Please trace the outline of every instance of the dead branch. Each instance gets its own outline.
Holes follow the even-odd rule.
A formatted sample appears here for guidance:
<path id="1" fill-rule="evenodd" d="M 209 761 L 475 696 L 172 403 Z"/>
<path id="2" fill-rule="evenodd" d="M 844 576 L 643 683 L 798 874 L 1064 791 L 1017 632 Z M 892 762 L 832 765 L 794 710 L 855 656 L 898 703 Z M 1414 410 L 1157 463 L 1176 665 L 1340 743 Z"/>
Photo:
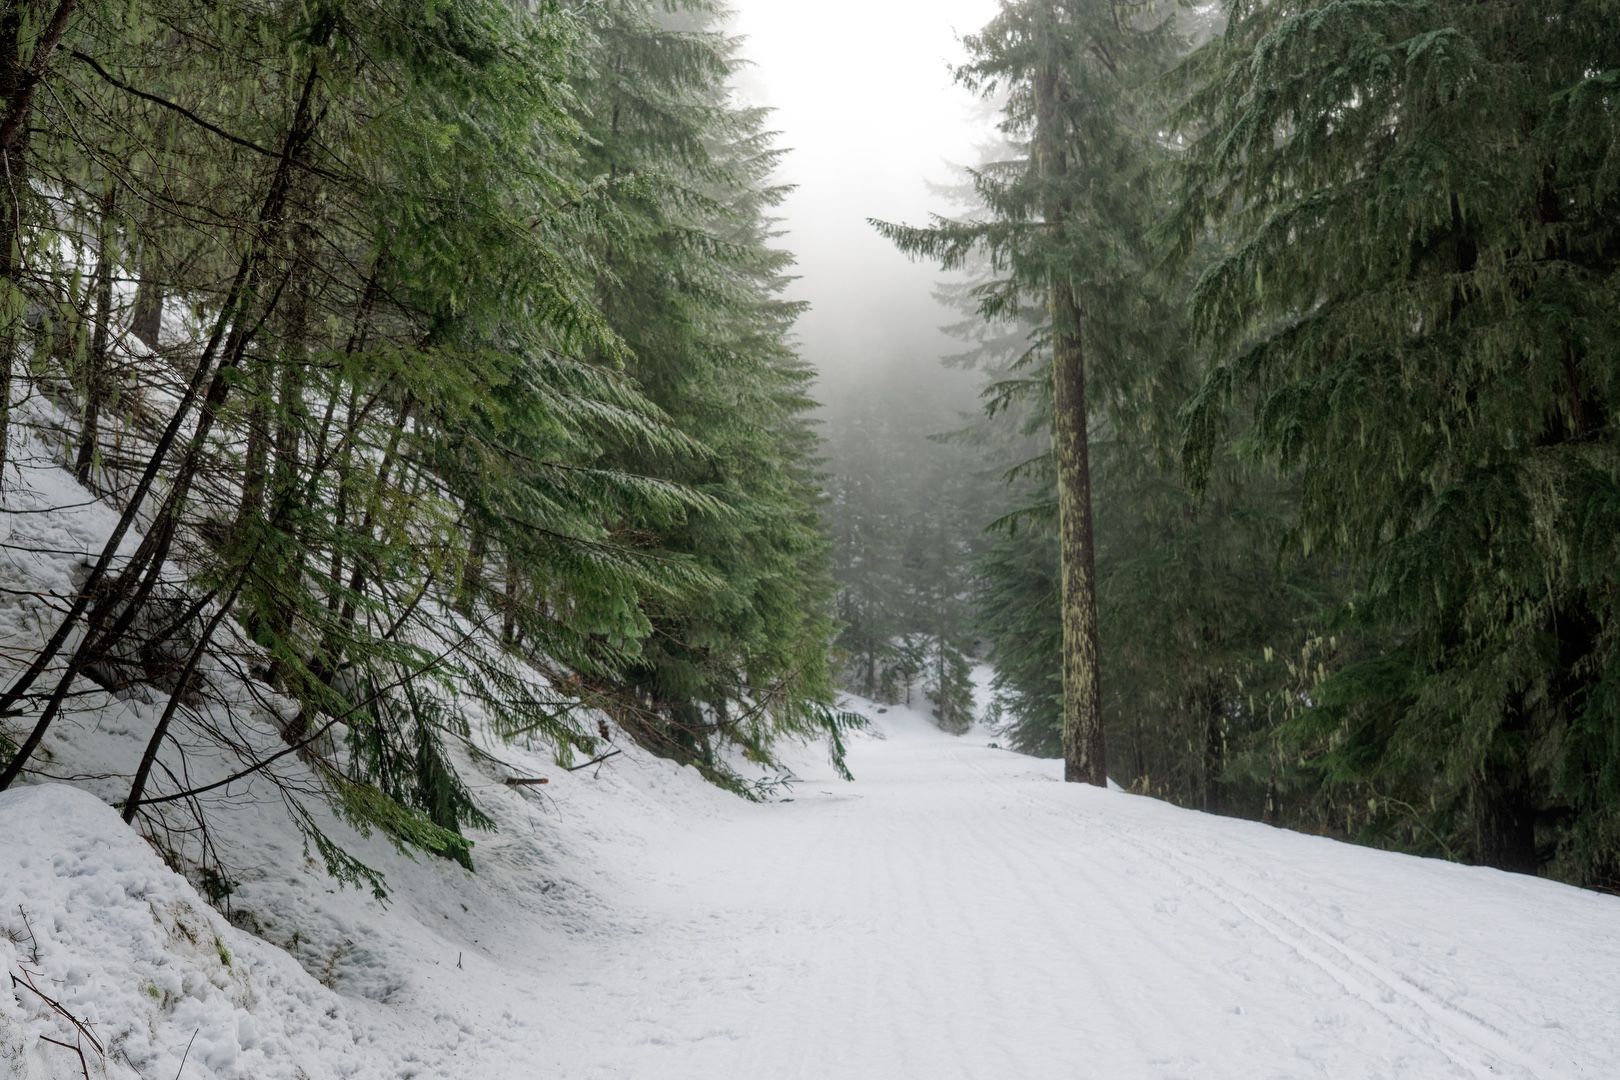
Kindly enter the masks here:
<path id="1" fill-rule="evenodd" d="M 44 1042 L 68 1049 L 76 1053 L 78 1057 L 84 1079 L 89 1080 L 88 1065 L 81 1047 L 42 1034 L 40 1038 Z"/>
<path id="2" fill-rule="evenodd" d="M 33 982 L 33 974 L 25 968 L 21 968 L 22 979 L 15 975 L 10 976 L 13 989 L 26 988 L 38 997 L 52 1010 L 74 1027 L 83 1039 L 87 1040 L 100 1056 L 105 1057 L 105 1048 L 87 1026 L 57 1001 L 39 989 Z M 58 1042 L 57 1044 L 73 1049 L 79 1049 L 71 1045 Z M 57 1042 L 46 1037 L 46 1041 Z M 83 1061 L 82 1050 L 80 1050 L 81 1061 Z"/>
<path id="3" fill-rule="evenodd" d="M 566 771 L 573 772 L 580 771 L 602 763 L 609 759 L 622 753 L 622 749 L 615 749 L 615 750 L 579 765 L 567 767 Z"/>

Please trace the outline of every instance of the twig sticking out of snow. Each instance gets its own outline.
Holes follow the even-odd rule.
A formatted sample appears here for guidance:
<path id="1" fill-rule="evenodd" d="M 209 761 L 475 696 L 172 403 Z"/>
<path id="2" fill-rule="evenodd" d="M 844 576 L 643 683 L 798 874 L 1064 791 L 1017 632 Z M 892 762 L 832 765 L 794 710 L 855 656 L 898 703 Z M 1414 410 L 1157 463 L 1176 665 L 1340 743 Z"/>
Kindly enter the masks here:
<path id="1" fill-rule="evenodd" d="M 180 1080 L 186 1062 L 189 1057 L 189 1053 L 201 1028 L 196 1028 L 193 1033 L 182 1056 L 180 1064 L 175 1075 L 175 1080 Z"/>
<path id="2" fill-rule="evenodd" d="M 81 1021 L 56 1000 L 40 990 L 33 980 L 35 973 L 24 967 L 19 967 L 20 977 L 16 974 L 10 976 L 13 990 L 25 987 L 46 1004 L 49 1008 L 68 1022 L 78 1033 L 82 1042 L 78 1044 L 70 1043 L 41 1034 L 41 1040 L 73 1051 L 77 1054 L 85 1080 L 89 1080 L 88 1064 L 83 1051 L 83 1041 L 88 1041 L 99 1057 L 105 1058 L 105 1048 L 85 1023 Z M 37 945 L 33 954 L 37 961 Z M 32 937 L 31 926 L 29 932 Z"/>
<path id="3" fill-rule="evenodd" d="M 37 966 L 40 962 L 38 943 L 25 908 L 19 903 L 18 910 L 29 942 L 30 954 L 28 964 Z M 20 936 L 14 939 L 16 944 L 21 944 Z"/>

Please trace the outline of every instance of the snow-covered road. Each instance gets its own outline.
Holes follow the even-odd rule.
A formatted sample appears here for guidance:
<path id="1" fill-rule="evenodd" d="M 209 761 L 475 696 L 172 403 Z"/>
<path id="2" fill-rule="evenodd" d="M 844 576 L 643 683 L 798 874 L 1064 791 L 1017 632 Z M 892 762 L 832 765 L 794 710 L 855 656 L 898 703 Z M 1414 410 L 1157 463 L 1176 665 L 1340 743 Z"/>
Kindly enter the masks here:
<path id="1" fill-rule="evenodd" d="M 23 973 L 106 1040 L 98 1078 L 212 1080 L 1247 1080 L 1616 1080 L 1620 1069 L 1620 899 L 1512 875 L 1372 851 L 1060 782 L 1060 766 L 990 748 L 983 733 L 953 739 L 913 712 L 856 704 L 876 723 L 851 741 L 852 785 L 807 748 L 792 802 L 750 805 L 632 747 L 597 770 L 557 771 L 541 749 L 506 748 L 510 766 L 553 779 L 543 791 L 514 792 L 490 759 L 477 790 L 502 827 L 478 841 L 475 876 L 444 860 L 403 861 L 378 838 L 351 841 L 390 875 L 392 905 L 331 885 L 272 800 L 220 803 L 214 824 L 235 855 L 232 927 L 91 794 L 56 784 L 0 794 L 0 969 Z M 0 1079 L 80 1076 L 71 1026 L 26 987 L 0 999 Z M 129 738 L 109 723 L 98 736 L 118 761 Z"/>
<path id="2" fill-rule="evenodd" d="M 656 1078 L 1153 1078 L 1612 1078 L 1620 1067 L 1620 901 L 1521 877 L 1383 854 L 1057 782 L 1056 766 L 943 735 L 915 715 L 897 709 L 877 719 L 885 739 L 861 739 L 852 759 L 859 783 L 806 782 L 791 805 L 746 808 L 676 831 L 644 853 L 629 932 L 599 943 L 597 961 L 545 996 L 566 1014 L 567 1047 L 535 1075 Z"/>

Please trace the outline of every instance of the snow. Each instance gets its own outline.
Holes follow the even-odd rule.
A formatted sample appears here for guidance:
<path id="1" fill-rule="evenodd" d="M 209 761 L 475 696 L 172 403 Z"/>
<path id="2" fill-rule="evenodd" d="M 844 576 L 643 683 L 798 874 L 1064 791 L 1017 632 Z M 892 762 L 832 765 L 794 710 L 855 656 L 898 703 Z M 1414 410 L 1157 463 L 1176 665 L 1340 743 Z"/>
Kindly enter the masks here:
<path id="1" fill-rule="evenodd" d="M 1608 1078 L 1620 1056 L 1620 900 L 1529 878 L 1385 853 L 1172 808 L 1145 798 L 1060 783 L 1060 765 L 990 748 L 988 731 L 953 739 L 914 711 L 852 702 L 874 725 L 852 741 L 853 785 L 837 781 L 817 750 L 803 751 L 791 801 L 755 806 L 707 787 L 693 772 L 630 749 L 599 768 L 569 774 L 518 748 L 506 760 L 553 783 L 517 792 L 488 775 L 479 790 L 502 826 L 475 848 L 476 876 L 442 860 L 404 861 L 377 841 L 352 841 L 390 876 L 392 904 L 333 887 L 306 859 L 278 804 L 247 799 L 218 807 L 220 839 L 243 869 L 227 922 L 91 794 L 55 783 L 0 794 L 0 969 L 28 976 L 111 1050 L 105 1060 L 89 1051 L 92 1075 L 120 1078 L 729 1078 L 1334 1078 Z M 26 987 L 0 993 L 0 1078 L 79 1076 L 78 1056 L 39 1037 L 76 1042 L 75 1029 Z"/>
<path id="2" fill-rule="evenodd" d="M 27 974 L 28 988 L 14 983 L 15 996 L 0 994 L 0 1076 L 51 1077 L 81 1074 L 78 1055 L 40 1041 L 40 1035 L 78 1043 L 74 1025 L 44 1002 L 44 992 L 117 1056 L 105 1063 L 107 1076 L 135 1075 L 128 1062 L 150 1060 L 164 1047 L 178 1060 L 193 1032 L 186 1076 L 263 1076 L 335 1036 L 348 1043 L 343 1001 L 308 977 L 286 953 L 235 930 L 131 833 L 111 809 L 82 791 L 51 784 L 0 794 L 0 866 L 7 868 L 0 919 L 0 960 L 13 975 Z M 87 1058 L 102 1065 L 85 1040 Z"/>

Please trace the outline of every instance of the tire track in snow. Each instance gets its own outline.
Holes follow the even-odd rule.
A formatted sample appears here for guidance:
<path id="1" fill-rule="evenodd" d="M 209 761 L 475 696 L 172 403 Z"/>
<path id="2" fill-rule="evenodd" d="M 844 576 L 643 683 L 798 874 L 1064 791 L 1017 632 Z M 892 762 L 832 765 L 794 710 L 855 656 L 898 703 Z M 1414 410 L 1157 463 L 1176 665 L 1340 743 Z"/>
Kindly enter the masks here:
<path id="1" fill-rule="evenodd" d="M 1074 864 L 1085 878 L 1088 898 L 1105 900 L 1122 922 L 1114 934 L 1129 933 L 1132 948 L 1121 950 L 1122 956 L 1130 958 L 1145 945 L 1159 954 L 1171 969 L 1183 973 L 1182 977 L 1167 981 L 1160 975 L 1159 991 L 1174 994 L 1179 1009 L 1185 1010 L 1189 985 L 1196 984 L 1202 997 L 1211 1002 L 1230 997 L 1231 982 L 1194 967 L 1186 957 L 1204 954 L 1196 942 L 1185 942 L 1188 952 L 1176 953 L 1164 946 L 1148 925 L 1140 902 L 1127 903 L 1115 888 L 1107 887 L 1108 876 L 1093 873 L 1086 859 Z M 1081 828 L 1089 841 L 1109 845 L 1102 858 L 1110 864 L 1129 866 L 1141 853 L 1129 835 L 1096 815 L 1076 816 L 1064 804 L 1043 802 L 1029 796 L 1015 781 L 993 776 L 966 757 L 958 758 L 989 785 L 1017 793 L 1017 797 L 1058 829 L 1025 828 L 1022 832 L 1051 834 Z M 1178 1044 L 1181 1033 L 1173 1024 L 1157 1055 L 1148 1058 L 1148 1064 L 1192 1070 L 1165 1075 L 1196 1077 L 1208 1075 L 1212 1063 L 1206 1056 L 1176 1061 L 1164 1057 L 1163 1047 Z M 1411 1039 L 1451 1066 L 1450 1075 L 1464 1078 L 1477 1075 L 1439 1045 L 1402 1025 L 1394 1025 Z M 1199 889 L 1212 902 L 1198 905 L 1211 927 L 1223 923 L 1219 911 L 1233 908 L 1215 893 Z M 1340 1080 L 1342 1063 L 1329 1067 L 1298 1045 L 1295 1050 L 1319 1076 Z M 1041 865 L 1050 859 L 1051 852 L 1027 843 L 1021 847 L 1028 862 L 1020 865 Z M 1166 876 L 1164 883 L 1192 884 L 1174 867 L 1154 859 Z M 1362 995 L 1347 992 L 1341 981 L 1324 971 L 1325 978 L 1359 1005 L 1367 1004 Z M 1262 931 L 1262 936 L 1281 947 L 1279 958 L 1301 955 L 1286 943 Z M 1141 1024 L 1144 1014 L 1139 1012 L 1120 1015 L 1124 1024 Z M 1049 917 L 1064 923 L 1073 918 L 1073 912 L 1057 912 Z M 1291 978 L 1285 967 L 1270 971 L 1272 977 Z M 1391 1018 L 1375 1010 L 1371 1013 L 1382 1023 L 1392 1023 Z M 1402 1071 L 1396 1075 L 1435 1076 L 1434 1072 L 1413 1073 Z M 1178 925 L 1186 925 L 1185 916 L 1178 916 Z M 1124 970 L 1130 970 L 1129 960 L 1119 965 Z M 1075 867 L 1065 867 L 1066 873 L 1075 873 Z M 1372 1075 L 1388 1075 L 1380 1070 Z"/>
<path id="2" fill-rule="evenodd" d="M 1310 952 L 1318 965 L 1338 966 L 1330 957 L 1338 956 L 1346 968 L 1354 969 L 1401 998 L 1416 1006 L 1430 1019 L 1495 1058 L 1511 1063 L 1533 1080 L 1567 1080 L 1561 1073 L 1551 1069 L 1511 1042 L 1502 1031 L 1464 1009 L 1444 1000 L 1310 923 L 1307 917 L 1290 911 L 1218 877 L 1202 887 L 1226 896 L 1226 901 L 1281 940 L 1288 940 L 1300 953 Z M 1326 958 L 1299 940 L 1301 936 L 1321 946 L 1330 955 Z M 1489 1059 L 1481 1062 L 1488 1071 L 1483 1075 L 1500 1076 L 1500 1072 Z M 1246 904 L 1267 913 L 1261 916 L 1243 908 Z M 1167 859 L 1176 858 L 1169 849 L 1160 848 Z M 1277 922 L 1268 926 L 1268 916 Z"/>
<path id="3" fill-rule="evenodd" d="M 1167 1056 L 1167 1048 L 1183 1046 L 1187 1032 L 1163 1008 L 1127 1009 L 1126 1003 L 1152 995 L 1126 993 L 1127 984 L 1139 991 L 1164 990 L 1135 976 L 1141 954 L 1152 951 L 1185 977 L 1177 982 L 1184 989 L 1197 975 L 1184 957 L 1175 955 L 1140 925 L 1137 912 L 1120 901 L 1116 892 L 1085 858 L 1063 863 L 1062 874 L 1051 873 L 1053 849 L 1036 844 L 1033 830 L 1021 826 L 1031 819 L 997 830 L 982 827 L 990 816 L 977 817 L 965 835 L 974 839 L 976 848 L 1003 868 L 1007 880 L 1019 882 L 1026 910 L 1024 922 L 1037 928 L 1049 942 L 1040 965 L 1049 971 L 1047 985 L 1073 984 L 1073 971 L 1085 960 L 1094 961 L 1084 966 L 1089 992 L 1077 1012 L 1086 1016 L 1106 1014 L 1111 1020 L 1103 1028 L 1130 1043 L 1132 1059 L 1152 1067 L 1197 1067 L 1203 1064 L 1196 1055 Z M 1074 909 L 1064 904 L 1077 898 L 1087 901 L 1085 933 L 1076 926 Z"/>
<path id="4" fill-rule="evenodd" d="M 1217 876 L 1215 886 L 1265 911 L 1272 917 L 1290 926 L 1342 959 L 1346 965 L 1358 969 L 1396 994 L 1412 1001 L 1438 1022 L 1452 1028 L 1459 1035 L 1522 1070 L 1534 1080 L 1570 1080 L 1567 1076 L 1514 1043 L 1499 1026 L 1433 992 L 1411 977 L 1394 970 L 1330 932 L 1320 928 L 1305 914 L 1233 884 L 1229 879 Z M 1264 876 L 1252 860 L 1237 855 L 1228 861 L 1252 871 L 1256 877 Z M 1186 852 L 1160 844 L 1160 852 L 1178 864 Z"/>
<path id="5" fill-rule="evenodd" d="M 1095 951 L 1097 941 L 1081 934 L 1058 910 L 1060 894 L 1048 876 L 1032 877 L 1030 871 L 1048 866 L 1047 860 L 1019 859 L 1019 830 L 993 830 L 984 826 L 994 818 L 962 812 L 959 816 L 932 818 L 931 858 L 919 861 L 918 871 L 938 873 L 937 859 L 945 862 L 945 883 L 969 876 L 986 877 L 999 866 L 1000 904 L 992 916 L 994 930 L 976 926 L 952 942 L 964 973 L 979 975 L 978 992 L 990 994 L 974 1034 L 994 1044 L 989 1053 L 983 1041 L 970 1047 L 961 1044 L 966 1025 L 952 1025 L 953 1041 L 976 1057 L 1008 1063 L 999 1074 L 993 1064 L 969 1075 L 989 1078 L 1000 1075 L 1038 1075 L 1052 1063 L 1030 1059 L 1023 1041 L 1007 1033 L 1009 1022 L 1039 1007 L 1042 1018 L 1026 1022 L 1080 1035 L 1087 1031 L 1074 1018 L 1110 1017 L 1110 1022 L 1089 1025 L 1131 1044 L 1138 1059 L 1150 1058 L 1149 1043 L 1171 1033 L 1158 1014 L 1149 1014 L 1156 1030 L 1149 1036 L 1141 1014 L 1126 1013 L 1109 982 L 1110 964 L 1081 965 L 1077 961 Z M 1063 987 L 1064 997 L 1033 1003 L 1031 989 Z M 1017 949 L 1025 953 L 1018 964 L 1007 965 L 1006 954 Z M 1086 1048 L 1094 1055 L 1104 1050 L 1093 1044 Z M 1076 969 L 1084 970 L 1085 979 L 1076 979 Z M 1076 880 L 1065 880 L 1071 890 Z"/>
<path id="6" fill-rule="evenodd" d="M 1242 918 L 1333 979 L 1350 995 L 1417 1040 L 1429 1046 L 1470 1075 L 1485 1080 L 1503 1076 L 1496 1063 L 1512 1063 L 1528 1080 L 1566 1080 L 1561 1074 L 1541 1064 L 1491 1026 L 1382 967 L 1377 962 L 1312 925 L 1305 917 L 1291 914 L 1224 879 L 1197 870 L 1177 852 L 1147 835 L 1145 830 L 1127 831 L 1103 815 L 1089 815 L 1086 819 L 1109 833 L 1120 846 L 1144 854 L 1189 884 L 1236 911 Z M 1008 780 L 996 778 L 959 750 L 962 762 L 989 782 L 1005 784 L 1033 806 L 1044 807 Z M 1380 987 L 1423 1014 L 1416 1022 L 1402 1014 L 1376 987 Z M 1435 1027 L 1452 1036 L 1449 1042 Z"/>
<path id="7" fill-rule="evenodd" d="M 1478 1030 L 1386 982 L 1403 978 L 1373 957 L 1402 947 L 1362 895 L 1355 937 L 1340 942 L 1332 910 L 1316 913 L 1290 873 L 1289 846 L 1250 845 L 1187 818 L 1185 828 L 1136 810 L 1142 801 L 1080 799 L 1049 777 L 933 732 L 900 728 L 888 743 L 861 747 L 860 787 L 802 793 L 796 804 L 711 815 L 700 828 L 678 828 L 639 855 L 613 933 L 585 944 L 598 955 L 580 999 L 554 1002 L 559 1058 L 573 1063 L 571 1078 L 697 1080 L 767 1076 L 777 1080 L 1216 1080 L 1560 1080 L 1505 1037 Z M 1279 896 L 1269 896 L 1266 872 L 1278 873 Z"/>
<path id="8" fill-rule="evenodd" d="M 851 1040 L 842 1072 L 823 1063 L 794 1076 L 961 1077 L 965 1080 L 995 1080 L 1002 1076 L 1039 1075 L 1039 1065 L 988 1021 L 1021 1005 L 1005 983 L 1005 972 L 992 953 L 997 946 L 983 934 L 964 932 L 963 912 L 950 885 L 974 869 L 970 851 L 955 830 L 956 818 L 901 800 L 888 804 L 878 795 L 860 816 L 866 849 L 854 860 L 846 849 L 824 865 L 804 864 L 800 869 L 831 884 L 830 894 L 856 892 L 861 898 L 846 923 L 856 934 L 826 943 L 828 954 L 856 984 L 868 988 L 878 1007 L 843 1024 Z M 807 988 L 807 998 L 824 1003 L 837 993 L 831 985 Z M 918 1014 L 948 1020 L 918 1027 Z"/>

